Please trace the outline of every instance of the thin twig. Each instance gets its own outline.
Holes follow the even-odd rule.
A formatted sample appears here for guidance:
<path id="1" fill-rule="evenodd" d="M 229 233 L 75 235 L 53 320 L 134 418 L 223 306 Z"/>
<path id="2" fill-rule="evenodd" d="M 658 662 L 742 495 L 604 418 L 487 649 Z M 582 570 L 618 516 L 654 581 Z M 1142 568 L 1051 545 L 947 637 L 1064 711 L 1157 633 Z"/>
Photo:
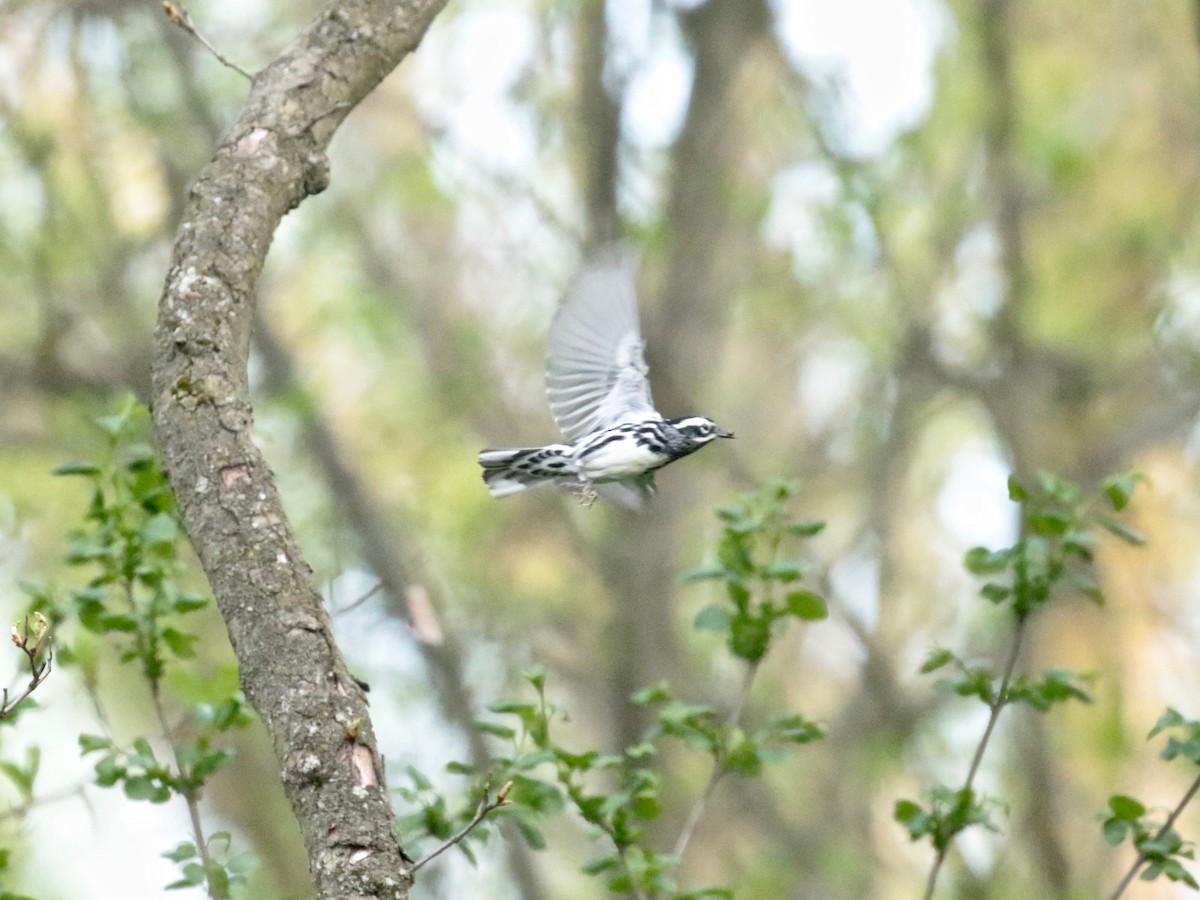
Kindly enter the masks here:
<path id="1" fill-rule="evenodd" d="M 359 607 L 384 589 L 384 583 L 380 581 L 358 598 L 352 601 L 342 608 L 333 610 L 331 614 L 335 617 L 343 615 L 350 612 Z"/>
<path id="2" fill-rule="evenodd" d="M 717 785 L 727 771 L 719 760 L 714 760 L 713 768 L 704 790 L 697 798 L 692 807 L 676 841 L 673 852 L 676 857 L 682 858 L 702 817 L 708 802 L 715 791 Z M 739 726 L 750 691 L 759 667 L 759 660 L 754 660 L 748 664 L 741 689 L 727 720 L 727 725 L 731 728 Z"/>
<path id="3" fill-rule="evenodd" d="M 253 76 L 244 69 L 228 59 L 197 30 L 187 10 L 172 3 L 168 0 L 163 0 L 163 10 L 169 21 L 189 34 L 203 46 L 222 64 L 240 74 L 248 80 L 253 81 Z"/>
<path id="4" fill-rule="evenodd" d="M 201 819 L 198 800 L 194 787 L 179 791 L 187 805 L 195 848 L 204 870 L 206 891 L 211 900 L 222 900 L 229 895 L 218 889 L 212 878 L 213 861 L 209 853 Z M 164 739 L 170 747 L 175 761 L 176 771 L 181 781 L 185 773 L 180 758 L 177 746 L 171 735 L 171 730 L 160 698 L 159 683 L 157 679 L 151 679 L 150 686 L 154 709 Z"/>
<path id="5" fill-rule="evenodd" d="M 0 719 L 7 717 L 46 680 L 52 669 L 53 655 L 52 638 L 48 621 L 38 612 L 35 616 L 35 629 L 31 634 L 28 617 L 25 618 L 23 630 L 13 625 L 11 631 L 11 638 L 14 644 L 27 658 L 30 671 L 30 679 L 23 691 L 15 699 L 9 700 L 9 690 L 5 688 L 0 696 Z"/>
<path id="6" fill-rule="evenodd" d="M 1200 790 L 1200 776 L 1199 774 L 1181 800 L 1170 814 L 1163 826 L 1156 832 L 1152 840 L 1159 841 L 1172 827 L 1185 808 Z M 1147 860 L 1140 850 L 1138 856 L 1108 900 L 1117 900 L 1129 885 Z"/>
<path id="7" fill-rule="evenodd" d="M 507 797 L 513 785 L 510 780 L 499 791 L 494 800 L 489 800 L 486 790 L 471 821 L 461 830 L 432 851 L 414 863 L 411 870 L 413 874 L 426 864 L 450 848 L 458 844 L 467 837 L 472 830 L 477 827 L 490 812 L 507 804 Z"/>
<path id="8" fill-rule="evenodd" d="M 0 811 L 0 822 L 22 818 L 34 808 L 76 797 L 87 800 L 84 793 L 85 788 L 94 783 L 89 780 L 61 790 L 57 792 L 42 794 L 36 797 L 31 797 L 16 805 L 7 809 Z"/>
<path id="9" fill-rule="evenodd" d="M 1001 711 L 1008 703 L 1008 691 L 1015 669 L 1022 643 L 1026 620 L 1026 616 L 1021 616 L 1017 620 L 1010 651 L 995 700 L 990 706 L 990 715 L 982 737 L 973 757 L 967 776 L 959 793 L 970 790 L 980 767 L 984 754 L 993 734 Z M 953 836 L 943 847 L 938 850 L 929 874 L 922 900 L 932 900 L 938 876 L 953 843 Z"/>

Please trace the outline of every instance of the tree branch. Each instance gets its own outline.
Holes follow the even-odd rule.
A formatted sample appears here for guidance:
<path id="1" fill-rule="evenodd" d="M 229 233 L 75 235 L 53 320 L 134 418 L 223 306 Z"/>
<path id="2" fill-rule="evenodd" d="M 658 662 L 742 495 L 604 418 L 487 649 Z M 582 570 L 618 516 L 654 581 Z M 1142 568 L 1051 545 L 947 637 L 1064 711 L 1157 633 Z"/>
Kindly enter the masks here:
<path id="1" fill-rule="evenodd" d="M 207 574 L 239 662 L 241 685 L 265 724 L 281 766 L 284 790 L 301 827 L 319 897 L 406 898 L 411 880 L 410 864 L 393 832 L 393 816 L 364 696 L 333 642 L 329 622 L 284 512 L 270 470 L 254 444 L 246 362 L 257 283 L 273 234 L 283 215 L 329 183 L 326 149 L 339 123 L 418 43 L 445 0 L 349 0 L 326 9 L 255 81 L 239 119 L 191 188 L 160 303 L 153 374 L 153 408 L 157 442 L 188 532 Z"/>
<path id="2" fill-rule="evenodd" d="M 1170 813 L 1166 821 L 1153 836 L 1152 841 L 1158 841 L 1172 829 L 1175 822 L 1200 790 L 1200 776 L 1197 776 L 1174 809 Z M 1143 853 L 1139 851 L 1138 856 L 1108 900 L 1118 900 L 1140 870 L 1147 860 Z"/>
<path id="3" fill-rule="evenodd" d="M 488 795 L 484 794 L 472 819 L 457 833 L 412 865 L 414 872 L 450 848 L 460 843 L 478 826 L 489 813 L 507 804 L 507 797 L 512 787 L 512 782 L 508 781 L 501 789 L 494 800 L 489 800 Z"/>

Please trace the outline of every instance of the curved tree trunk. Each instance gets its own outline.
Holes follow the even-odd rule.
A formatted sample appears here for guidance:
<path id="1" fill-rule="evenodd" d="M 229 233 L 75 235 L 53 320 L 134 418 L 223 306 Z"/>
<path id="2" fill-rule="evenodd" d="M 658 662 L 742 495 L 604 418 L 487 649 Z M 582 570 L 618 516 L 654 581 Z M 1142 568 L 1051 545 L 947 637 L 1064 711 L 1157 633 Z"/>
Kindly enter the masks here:
<path id="1" fill-rule="evenodd" d="M 284 214 L 329 184 L 325 151 L 340 121 L 416 46 L 445 0 L 349 0 L 322 12 L 277 60 L 257 75 L 237 124 L 191 188 L 160 303 L 156 333 L 152 401 L 157 442 L 185 524 L 208 577 L 239 662 L 241 685 L 271 735 L 286 793 L 303 832 L 318 895 L 333 898 L 406 898 L 412 875 L 393 828 L 393 816 L 364 696 L 333 642 L 329 621 L 283 511 L 271 472 L 254 444 L 246 364 L 258 278 L 275 230 Z"/>

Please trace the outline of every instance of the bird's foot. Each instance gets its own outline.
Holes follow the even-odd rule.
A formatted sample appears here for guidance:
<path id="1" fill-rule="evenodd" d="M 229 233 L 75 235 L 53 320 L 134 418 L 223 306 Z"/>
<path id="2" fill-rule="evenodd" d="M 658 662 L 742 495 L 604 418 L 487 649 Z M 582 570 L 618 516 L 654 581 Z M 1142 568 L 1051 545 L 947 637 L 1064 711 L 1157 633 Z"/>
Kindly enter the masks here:
<path id="1" fill-rule="evenodd" d="M 586 508 L 590 508 L 598 498 L 598 494 L 590 482 L 583 484 L 579 491 L 579 502 L 582 507 Z"/>

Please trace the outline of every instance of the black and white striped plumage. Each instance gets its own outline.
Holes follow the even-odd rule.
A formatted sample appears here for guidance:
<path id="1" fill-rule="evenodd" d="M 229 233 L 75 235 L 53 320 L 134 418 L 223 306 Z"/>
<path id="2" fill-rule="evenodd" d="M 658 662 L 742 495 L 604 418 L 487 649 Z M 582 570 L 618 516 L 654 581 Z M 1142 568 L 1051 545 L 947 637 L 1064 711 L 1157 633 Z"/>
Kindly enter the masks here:
<path id="1" fill-rule="evenodd" d="M 651 397 L 638 322 L 632 256 L 621 248 L 612 246 L 600 250 L 583 270 L 563 300 L 551 324 L 548 337 L 547 388 L 551 413 L 569 443 L 522 449 L 485 450 L 478 454 L 484 481 L 493 496 L 502 497 L 548 482 L 592 491 L 622 505 L 638 508 L 653 488 L 653 471 L 696 451 L 714 439 L 734 437 L 700 415 L 666 420 L 655 410 Z"/>

